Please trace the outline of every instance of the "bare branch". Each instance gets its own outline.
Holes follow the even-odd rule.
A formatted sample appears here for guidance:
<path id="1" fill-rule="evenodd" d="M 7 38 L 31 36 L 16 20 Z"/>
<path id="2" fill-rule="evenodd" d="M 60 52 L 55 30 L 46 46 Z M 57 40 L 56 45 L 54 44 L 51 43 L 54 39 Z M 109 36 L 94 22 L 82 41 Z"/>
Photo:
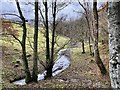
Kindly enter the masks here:
<path id="1" fill-rule="evenodd" d="M 78 0 L 79 5 L 83 8 L 86 14 L 87 14 L 87 11 L 83 4 Z"/>
<path id="2" fill-rule="evenodd" d="M 15 16 L 21 19 L 22 18 L 18 15 L 16 14 L 7 13 L 2 14 L 0 15 L 10 15 Z"/>
<path id="3" fill-rule="evenodd" d="M 68 40 L 63 46 L 62 46 L 56 51 L 55 55 L 62 49 L 73 39 Z"/>
<path id="4" fill-rule="evenodd" d="M 38 8 L 40 12 L 40 14 L 43 20 L 43 24 L 45 25 L 45 20 L 40 6 Z M 34 3 L 30 2 L 25 4 L 28 5 L 33 5 L 34 7 Z"/>
<path id="5" fill-rule="evenodd" d="M 70 3 L 67 4 L 63 6 L 63 7 L 58 9 L 58 7 L 56 12 L 57 13 L 62 10 L 70 4 Z"/>
<path id="6" fill-rule="evenodd" d="M 22 47 L 22 42 L 13 34 L 11 34 L 21 45 Z"/>
<path id="7" fill-rule="evenodd" d="M 14 0 L 16 1 L 16 6 L 17 4 L 18 11 L 20 15 L 19 17 L 20 17 L 23 22 L 25 19 L 22 13 L 18 0 Z"/>
<path id="8" fill-rule="evenodd" d="M 13 34 L 9 34 L 5 33 L 6 35 L 10 35 L 16 40 L 20 43 L 21 47 L 22 46 L 22 42 Z"/>
<path id="9" fill-rule="evenodd" d="M 45 20 L 43 15 L 42 12 L 41 8 L 39 6 L 38 10 L 39 8 L 40 14 L 43 20 L 43 24 L 45 25 Z"/>

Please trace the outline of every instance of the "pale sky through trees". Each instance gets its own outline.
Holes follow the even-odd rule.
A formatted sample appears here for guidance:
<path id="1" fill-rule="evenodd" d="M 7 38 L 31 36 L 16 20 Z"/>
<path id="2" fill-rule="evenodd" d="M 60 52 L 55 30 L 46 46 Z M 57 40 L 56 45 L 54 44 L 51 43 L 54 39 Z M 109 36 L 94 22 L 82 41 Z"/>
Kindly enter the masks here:
<path id="1" fill-rule="evenodd" d="M 80 18 L 80 14 L 79 14 L 73 11 L 80 11 L 81 10 L 82 11 L 83 10 L 78 3 L 79 2 L 72 2 L 72 3 L 59 12 L 57 16 L 59 17 L 64 16 L 66 16 L 68 20 L 69 19 L 76 19 Z M 1 6 L 0 9 L 3 15 L 4 12 L 5 13 L 16 13 L 17 11 L 16 6 L 14 0 L 5 0 L 1 2 L 0 5 Z M 22 9 L 22 11 L 24 15 L 26 18 L 27 19 L 34 19 L 34 15 L 33 10 L 34 9 L 33 6 L 29 5 L 26 5 L 20 4 Z M 13 19 L 17 19 L 17 17 L 13 16 L 7 16 L 4 18 Z M 98 8 L 101 4 L 100 2 L 98 5 Z M 49 12 L 49 17 L 51 13 L 52 12 Z M 8 2 L 11 1 L 13 2 Z M 23 0 L 19 0 L 21 1 Z"/>

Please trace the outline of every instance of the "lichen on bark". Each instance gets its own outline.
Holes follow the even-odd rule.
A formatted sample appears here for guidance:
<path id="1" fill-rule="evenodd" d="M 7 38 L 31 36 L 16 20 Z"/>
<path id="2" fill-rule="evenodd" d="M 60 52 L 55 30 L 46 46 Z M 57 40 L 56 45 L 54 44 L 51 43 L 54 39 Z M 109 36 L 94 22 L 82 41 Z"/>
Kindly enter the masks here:
<path id="1" fill-rule="evenodd" d="M 111 84 L 112 88 L 118 88 L 116 89 L 120 88 L 120 22 L 119 24 L 120 20 L 120 9 L 119 11 L 120 5 L 120 1 L 118 2 L 114 2 L 115 1 L 113 0 L 113 2 L 110 2 L 109 1 L 108 8 L 108 16 L 109 26 L 108 24 L 109 30 L 109 47 L 110 57 L 109 66 L 110 74 Z"/>

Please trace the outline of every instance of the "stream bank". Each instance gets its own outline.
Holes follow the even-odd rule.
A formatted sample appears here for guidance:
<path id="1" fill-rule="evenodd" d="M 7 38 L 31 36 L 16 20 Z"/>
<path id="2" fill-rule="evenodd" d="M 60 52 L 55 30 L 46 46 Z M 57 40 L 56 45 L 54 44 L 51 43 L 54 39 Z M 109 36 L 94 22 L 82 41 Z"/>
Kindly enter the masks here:
<path id="1" fill-rule="evenodd" d="M 57 60 L 53 66 L 52 72 L 53 71 L 52 75 L 53 77 L 57 75 L 69 67 L 71 59 L 70 56 L 70 49 L 66 48 L 68 49 L 63 49 L 58 52 L 58 56 Z M 26 83 L 25 84 L 25 79 L 23 79 L 13 82 L 14 84 L 21 85 L 25 85 Z M 46 71 L 45 70 L 42 74 L 38 74 L 38 82 L 40 80 L 44 80 L 44 76 L 46 75 Z"/>

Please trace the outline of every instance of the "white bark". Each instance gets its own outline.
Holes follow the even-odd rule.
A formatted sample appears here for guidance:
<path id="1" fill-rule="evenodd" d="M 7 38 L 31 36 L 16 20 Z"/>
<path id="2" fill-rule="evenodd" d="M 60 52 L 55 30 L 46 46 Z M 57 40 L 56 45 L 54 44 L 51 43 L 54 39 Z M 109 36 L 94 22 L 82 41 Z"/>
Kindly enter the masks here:
<path id="1" fill-rule="evenodd" d="M 117 89 L 119 88 L 120 90 L 120 1 L 118 2 L 109 2 L 109 5 L 108 10 L 109 10 L 108 14 L 109 26 L 108 25 L 109 29 L 109 47 L 110 57 L 109 66 L 110 74 L 111 84 L 112 88 L 117 88 Z"/>

